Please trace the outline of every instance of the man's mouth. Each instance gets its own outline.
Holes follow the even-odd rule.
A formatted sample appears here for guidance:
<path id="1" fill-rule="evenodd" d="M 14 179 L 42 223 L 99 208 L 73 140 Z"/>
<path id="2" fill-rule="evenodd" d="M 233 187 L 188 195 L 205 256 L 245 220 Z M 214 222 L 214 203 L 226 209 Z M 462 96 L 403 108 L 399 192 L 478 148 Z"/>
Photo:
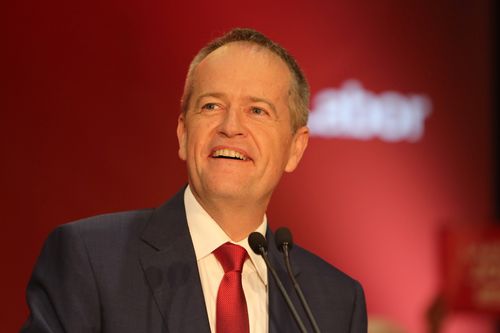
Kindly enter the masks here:
<path id="1" fill-rule="evenodd" d="M 241 153 L 230 149 L 218 149 L 213 152 L 211 156 L 213 158 L 222 158 L 240 160 L 245 161 L 249 159 L 248 157 Z"/>

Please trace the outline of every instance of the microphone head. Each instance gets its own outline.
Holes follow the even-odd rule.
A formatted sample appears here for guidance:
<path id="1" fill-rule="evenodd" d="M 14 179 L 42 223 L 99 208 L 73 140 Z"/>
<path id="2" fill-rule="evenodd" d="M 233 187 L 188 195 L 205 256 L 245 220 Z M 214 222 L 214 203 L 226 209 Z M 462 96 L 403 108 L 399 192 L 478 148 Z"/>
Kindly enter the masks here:
<path id="1" fill-rule="evenodd" d="M 248 240 L 248 242 L 253 251 L 257 254 L 260 255 L 266 252 L 267 250 L 267 242 L 264 236 L 258 232 L 253 232 L 249 235 Z"/>
<path id="2" fill-rule="evenodd" d="M 283 251 L 284 246 L 287 246 L 289 250 L 293 247 L 293 241 L 291 233 L 289 229 L 285 227 L 283 227 L 276 230 L 275 235 L 275 241 L 277 248 L 281 251 Z"/>

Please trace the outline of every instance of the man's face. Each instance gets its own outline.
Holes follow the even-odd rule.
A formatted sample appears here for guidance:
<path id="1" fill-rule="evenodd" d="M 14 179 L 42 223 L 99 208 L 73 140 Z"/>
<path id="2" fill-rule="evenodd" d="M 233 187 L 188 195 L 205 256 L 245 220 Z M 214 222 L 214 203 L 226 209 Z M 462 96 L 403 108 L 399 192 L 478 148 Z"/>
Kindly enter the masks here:
<path id="1" fill-rule="evenodd" d="M 192 93 L 186 114 L 179 117 L 177 132 L 179 143 L 179 155 L 187 164 L 190 185 L 194 193 L 201 201 L 222 199 L 247 200 L 249 204 L 259 203 L 267 205 L 272 193 L 284 171 L 290 172 L 295 169 L 307 144 L 308 136 L 307 127 L 302 127 L 292 134 L 289 106 L 289 94 L 291 82 L 291 74 L 287 66 L 280 58 L 269 51 L 253 44 L 236 42 L 225 45 L 208 55 L 197 67 L 193 75 Z"/>

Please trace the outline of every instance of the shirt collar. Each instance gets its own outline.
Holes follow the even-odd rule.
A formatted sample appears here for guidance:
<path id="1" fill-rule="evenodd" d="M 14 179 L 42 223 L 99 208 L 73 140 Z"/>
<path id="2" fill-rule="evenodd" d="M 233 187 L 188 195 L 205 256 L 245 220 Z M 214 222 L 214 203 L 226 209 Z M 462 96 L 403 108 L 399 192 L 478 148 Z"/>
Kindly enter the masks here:
<path id="1" fill-rule="evenodd" d="M 267 270 L 263 258 L 253 252 L 248 243 L 248 237 L 238 242 L 233 242 L 223 230 L 204 209 L 199 203 L 194 196 L 189 185 L 185 188 L 184 197 L 184 201 L 188 226 L 193 243 L 197 262 L 209 255 L 216 249 L 224 243 L 229 242 L 236 244 L 245 248 L 252 263 L 264 284 L 267 285 Z M 255 231 L 265 235 L 267 227 L 267 218 L 265 214 L 262 222 Z"/>

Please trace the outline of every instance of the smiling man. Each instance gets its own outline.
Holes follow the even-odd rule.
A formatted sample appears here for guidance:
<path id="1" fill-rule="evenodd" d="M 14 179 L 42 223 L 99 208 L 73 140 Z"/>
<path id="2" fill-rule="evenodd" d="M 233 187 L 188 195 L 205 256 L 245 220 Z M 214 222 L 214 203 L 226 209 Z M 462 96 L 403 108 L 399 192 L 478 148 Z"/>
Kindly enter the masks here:
<path id="1" fill-rule="evenodd" d="M 277 55 L 257 44 L 246 42 L 233 42 L 224 45 L 207 55 L 190 73 L 187 89 L 190 97 L 185 102 L 184 111 L 179 118 L 178 133 L 180 147 L 179 156 L 187 162 L 190 186 L 195 198 L 231 239 L 238 241 L 246 237 L 261 223 L 272 194 L 284 171 L 294 171 L 307 145 L 308 131 L 304 124 L 293 124 L 289 106 L 294 104 L 290 97 L 294 81 L 288 67 Z M 238 224 L 233 220 L 238 215 Z"/>
<path id="2" fill-rule="evenodd" d="M 294 59 L 282 48 L 260 33 L 249 29 L 235 29 L 201 49 L 192 62 L 188 72 L 177 129 L 180 158 L 186 161 L 188 172 L 188 185 L 164 205 L 156 209 L 104 215 L 65 225 L 55 230 L 46 242 L 32 276 L 27 293 L 31 314 L 22 332 L 209 332 L 226 333 L 295 332 L 299 331 L 273 280 L 269 279 L 264 261 L 249 248 L 247 237 L 253 231 L 261 232 L 273 244 L 273 235 L 267 226 L 266 211 L 273 192 L 284 172 L 292 172 L 297 166 L 308 144 L 307 111 L 309 92 L 306 81 Z M 366 310 L 362 289 L 357 282 L 311 253 L 296 246 L 292 255 L 292 265 L 322 332 L 366 332 Z M 277 249 L 270 245 L 269 256 L 304 321 L 308 323 L 292 287 Z"/>

